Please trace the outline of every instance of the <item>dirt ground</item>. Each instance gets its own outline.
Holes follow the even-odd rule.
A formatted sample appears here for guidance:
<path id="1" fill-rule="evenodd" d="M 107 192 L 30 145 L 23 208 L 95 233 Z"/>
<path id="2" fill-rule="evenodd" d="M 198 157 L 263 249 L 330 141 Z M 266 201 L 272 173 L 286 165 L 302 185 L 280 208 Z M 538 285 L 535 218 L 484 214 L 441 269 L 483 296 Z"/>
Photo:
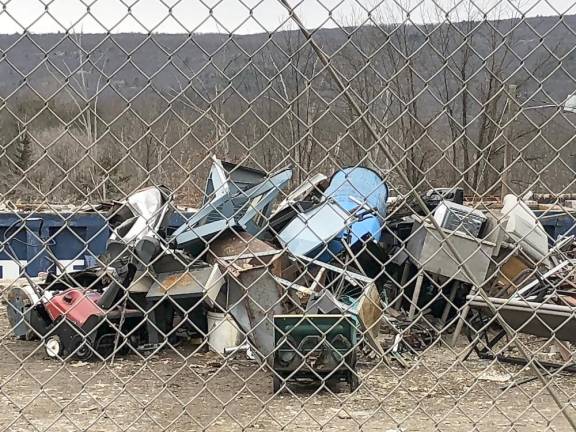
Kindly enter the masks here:
<path id="1" fill-rule="evenodd" d="M 134 355 L 117 359 L 113 364 L 72 362 L 65 363 L 48 359 L 39 343 L 18 341 L 11 337 L 3 305 L 0 309 L 0 431 L 81 431 L 102 432 L 125 431 L 217 431 L 262 430 L 309 431 L 313 430 L 342 431 L 354 430 L 390 432 L 406 431 L 566 431 L 571 429 L 548 394 L 538 381 L 503 390 L 512 380 L 530 376 L 530 372 L 517 366 L 504 366 L 473 358 L 464 362 L 455 362 L 456 352 L 441 343 L 411 361 L 409 371 L 395 363 L 391 365 L 361 362 L 358 369 L 363 385 L 351 396 L 345 388 L 319 389 L 313 386 L 295 385 L 290 390 L 273 396 L 271 375 L 244 357 L 226 361 L 215 353 L 189 354 L 191 348 L 179 348 L 179 352 L 165 351 L 146 361 Z M 550 385 L 557 391 L 571 416 L 576 416 L 573 405 L 576 377 L 564 374 L 555 377 Z"/>

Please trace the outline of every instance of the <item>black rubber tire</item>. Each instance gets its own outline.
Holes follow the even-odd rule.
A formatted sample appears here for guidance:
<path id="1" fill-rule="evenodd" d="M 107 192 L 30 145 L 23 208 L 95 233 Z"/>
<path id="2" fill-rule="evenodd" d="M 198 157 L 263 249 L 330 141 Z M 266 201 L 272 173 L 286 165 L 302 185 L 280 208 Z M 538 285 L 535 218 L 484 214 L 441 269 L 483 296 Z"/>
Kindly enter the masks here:
<path id="1" fill-rule="evenodd" d="M 78 348 L 75 353 L 75 357 L 80 361 L 89 361 L 94 355 L 94 351 L 91 345 L 87 342 L 83 342 Z"/>

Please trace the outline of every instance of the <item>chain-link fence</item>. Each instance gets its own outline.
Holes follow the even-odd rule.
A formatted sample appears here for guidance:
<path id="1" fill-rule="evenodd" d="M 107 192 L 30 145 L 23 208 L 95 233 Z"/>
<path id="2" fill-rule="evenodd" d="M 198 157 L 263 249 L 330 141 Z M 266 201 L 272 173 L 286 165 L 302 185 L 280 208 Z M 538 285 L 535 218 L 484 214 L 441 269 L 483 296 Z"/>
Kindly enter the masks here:
<path id="1" fill-rule="evenodd" d="M 576 340 L 575 146 L 576 98 L 576 2 L 572 0 L 393 0 L 155 0 L 0 0 L 0 331 L 0 431 L 352 430 L 381 431 L 560 431 L 576 429 L 574 348 Z"/>

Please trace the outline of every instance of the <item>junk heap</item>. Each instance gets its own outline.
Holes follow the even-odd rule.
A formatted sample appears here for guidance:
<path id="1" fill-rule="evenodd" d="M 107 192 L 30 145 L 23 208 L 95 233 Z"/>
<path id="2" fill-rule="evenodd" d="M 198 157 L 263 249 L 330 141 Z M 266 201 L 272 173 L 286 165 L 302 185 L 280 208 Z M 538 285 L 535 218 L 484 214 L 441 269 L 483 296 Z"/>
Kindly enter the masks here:
<path id="1" fill-rule="evenodd" d="M 489 317 L 475 287 L 483 287 L 506 312 L 502 317 L 519 331 L 524 331 L 535 303 L 555 324 L 576 306 L 572 253 L 573 237 L 562 238 L 554 244 L 535 213 L 523 201 L 512 195 L 505 197 L 500 210 L 465 204 L 462 189 L 434 189 L 423 194 L 429 213 L 417 214 L 408 199 L 390 199 L 388 185 L 378 173 L 362 166 L 337 170 L 330 178 L 318 173 L 287 193 L 293 175 L 290 168 L 271 174 L 213 158 L 203 205 L 174 232 L 167 223 L 175 208 L 170 190 L 160 186 L 144 189 L 109 207 L 108 216 L 111 232 L 106 251 L 96 268 L 48 275 L 44 280 L 15 284 L 5 293 L 8 317 L 16 338 L 42 340 L 48 357 L 109 360 L 119 353 L 154 353 L 189 339 L 224 355 L 247 350 L 258 362 L 271 366 L 275 391 L 288 379 L 332 379 L 347 382 L 353 391 L 359 383 L 355 365 L 360 354 L 386 359 L 390 356 L 405 366 L 405 356 L 427 348 L 448 328 L 453 329 L 455 340 L 468 319 L 498 325 L 496 317 Z M 435 230 L 430 218 L 434 217 L 460 256 L 466 258 L 468 277 Z M 575 333 L 564 322 L 556 337 L 571 341 Z M 545 336 L 550 333 L 535 327 L 530 334 Z"/>

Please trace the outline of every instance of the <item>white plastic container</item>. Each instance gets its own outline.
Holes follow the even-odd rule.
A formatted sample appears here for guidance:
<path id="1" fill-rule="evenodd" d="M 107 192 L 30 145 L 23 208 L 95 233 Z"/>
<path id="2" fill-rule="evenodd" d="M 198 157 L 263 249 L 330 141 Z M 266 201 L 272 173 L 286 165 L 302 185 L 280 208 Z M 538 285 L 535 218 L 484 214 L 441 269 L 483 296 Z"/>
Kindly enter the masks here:
<path id="1" fill-rule="evenodd" d="M 208 341 L 211 351 L 222 354 L 224 354 L 225 347 L 226 348 L 236 347 L 239 342 L 240 332 L 235 322 L 229 315 L 218 312 L 207 312 L 208 334 Z"/>

